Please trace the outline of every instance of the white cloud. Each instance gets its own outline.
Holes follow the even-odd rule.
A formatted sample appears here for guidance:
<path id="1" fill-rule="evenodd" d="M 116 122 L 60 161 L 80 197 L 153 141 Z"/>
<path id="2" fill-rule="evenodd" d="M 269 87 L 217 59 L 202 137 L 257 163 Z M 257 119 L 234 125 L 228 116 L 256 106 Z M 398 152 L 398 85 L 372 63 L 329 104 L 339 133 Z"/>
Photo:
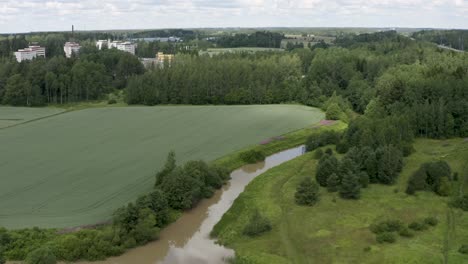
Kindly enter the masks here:
<path id="1" fill-rule="evenodd" d="M 290 26 L 325 26 L 414 27 L 468 28 L 468 0 L 327 0 L 174 0 L 12 0 L 0 0 L 0 32 L 17 32 L 51 30 L 67 30 L 73 23 L 80 29 L 146 28 L 189 27 L 222 27 L 229 26 L 233 27 Z"/>

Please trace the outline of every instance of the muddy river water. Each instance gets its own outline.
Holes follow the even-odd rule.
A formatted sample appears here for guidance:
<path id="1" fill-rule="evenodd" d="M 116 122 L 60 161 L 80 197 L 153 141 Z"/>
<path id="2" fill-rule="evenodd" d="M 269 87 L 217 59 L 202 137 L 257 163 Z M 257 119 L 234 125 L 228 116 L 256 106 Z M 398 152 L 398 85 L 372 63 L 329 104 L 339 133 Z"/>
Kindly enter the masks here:
<path id="1" fill-rule="evenodd" d="M 222 216 L 231 206 L 234 201 L 244 189 L 246 185 L 256 177 L 269 169 L 303 154 L 305 150 L 304 146 L 295 148 L 280 152 L 267 157 L 265 161 L 257 164 L 246 165 L 236 170 L 231 173 L 231 181 L 220 190 L 218 190 L 212 198 L 204 200 L 193 209 L 184 213 L 178 220 L 165 228 L 161 232 L 159 240 L 137 248 L 128 251 L 123 255 L 98 262 L 79 262 L 83 264 L 179 264 L 183 263 L 198 264 L 213 264 L 224 263 L 223 259 L 234 255 L 234 251 L 217 244 L 208 236 L 215 224 L 220 220 Z"/>

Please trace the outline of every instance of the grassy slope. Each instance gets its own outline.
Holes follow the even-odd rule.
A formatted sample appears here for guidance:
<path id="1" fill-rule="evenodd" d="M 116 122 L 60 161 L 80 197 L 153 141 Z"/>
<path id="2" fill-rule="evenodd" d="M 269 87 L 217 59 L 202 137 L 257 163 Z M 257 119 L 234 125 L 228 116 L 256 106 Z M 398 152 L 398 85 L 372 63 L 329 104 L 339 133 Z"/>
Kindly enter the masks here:
<path id="1" fill-rule="evenodd" d="M 467 257 L 456 252 L 462 242 L 468 244 L 468 214 L 454 209 L 452 216 L 456 224 L 448 229 L 447 220 L 448 208 L 446 204 L 449 198 L 442 198 L 430 193 L 419 192 L 417 196 L 407 196 L 404 192 L 409 175 L 418 168 L 421 163 L 442 158 L 449 163 L 454 171 L 464 172 L 464 182 L 468 181 L 468 168 L 464 168 L 468 159 L 468 142 L 459 139 L 445 141 L 427 140 L 418 140 L 415 145 L 417 152 L 406 159 L 406 164 L 397 184 L 393 186 L 373 185 L 363 191 L 361 201 L 349 201 L 341 199 L 321 188 L 321 201 L 313 208 L 297 206 L 294 202 L 295 188 L 302 177 L 314 175 L 317 162 L 311 153 L 279 166 L 260 176 L 250 183 L 215 228 L 213 233 L 218 235 L 220 242 L 234 248 L 240 257 L 252 263 L 429 263 L 443 263 L 445 239 L 449 235 L 448 263 L 468 263 Z M 408 222 L 428 216 L 436 216 L 440 221 L 439 226 L 417 234 L 414 238 L 408 239 L 399 237 L 396 244 L 376 244 L 374 235 L 369 231 L 368 226 L 378 219 L 397 218 Z M 273 221 L 273 231 L 253 239 L 241 235 L 242 229 L 247 221 L 250 211 L 257 206 Z M 371 251 L 366 253 L 363 249 L 371 245 Z M 464 184 L 464 192 L 468 193 L 468 184 Z"/>
<path id="2" fill-rule="evenodd" d="M 227 153 L 258 143 L 266 138 L 283 134 L 315 123 L 323 118 L 323 113 L 317 109 L 294 105 L 279 105 L 275 106 L 183 106 L 96 108 L 70 112 L 22 125 L 0 130 L 0 145 L 9 151 L 0 152 L 0 169 L 2 181 L 0 185 L 0 227 L 17 228 L 34 225 L 42 227 L 66 227 L 94 223 L 108 219 L 113 210 L 152 188 L 155 173 L 163 164 L 168 151 L 175 150 L 179 162 L 195 159 L 213 160 Z"/>

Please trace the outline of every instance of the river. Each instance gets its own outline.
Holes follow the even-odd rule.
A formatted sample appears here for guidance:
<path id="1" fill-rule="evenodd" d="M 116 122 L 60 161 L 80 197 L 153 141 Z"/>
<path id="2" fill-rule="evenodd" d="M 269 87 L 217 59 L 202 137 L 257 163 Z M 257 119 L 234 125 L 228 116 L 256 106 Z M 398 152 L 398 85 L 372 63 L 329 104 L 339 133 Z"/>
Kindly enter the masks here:
<path id="1" fill-rule="evenodd" d="M 162 230 L 160 235 L 160 239 L 143 246 L 128 251 L 120 256 L 110 258 L 104 261 L 94 262 L 79 262 L 83 264 L 176 264 L 182 263 L 199 264 L 216 264 L 223 263 L 225 258 L 230 257 L 234 255 L 234 251 L 217 244 L 209 235 L 214 226 L 231 206 L 236 198 L 242 193 L 247 184 L 257 176 L 263 173 L 269 169 L 301 155 L 305 152 L 305 146 L 294 148 L 274 154 L 266 158 L 264 162 L 250 165 L 246 165 L 236 170 L 231 173 L 231 179 L 228 184 L 216 192 L 212 198 L 203 200 L 194 208 L 184 213 L 179 219 Z"/>

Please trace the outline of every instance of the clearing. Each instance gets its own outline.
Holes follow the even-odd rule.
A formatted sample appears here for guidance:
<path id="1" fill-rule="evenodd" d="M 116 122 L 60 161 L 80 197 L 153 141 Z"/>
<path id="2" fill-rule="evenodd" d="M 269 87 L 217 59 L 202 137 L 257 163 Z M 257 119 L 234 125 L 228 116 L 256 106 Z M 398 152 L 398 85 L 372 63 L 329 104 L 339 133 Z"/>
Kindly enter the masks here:
<path id="1" fill-rule="evenodd" d="M 310 176 L 314 177 L 317 163 L 312 152 L 274 168 L 253 180 L 215 227 L 214 232 L 223 244 L 235 249 L 240 259 L 248 263 L 415 263 L 428 264 L 444 263 L 444 254 L 448 259 L 447 263 L 466 263 L 467 257 L 457 252 L 461 244 L 468 244 L 468 213 L 457 209 L 449 209 L 447 203 L 450 198 L 438 196 L 428 192 L 418 192 L 416 196 L 409 196 L 404 192 L 408 178 L 422 163 L 442 159 L 449 163 L 453 171 L 459 172 L 461 179 L 453 185 L 454 195 L 461 190 L 468 194 L 467 162 L 468 158 L 468 140 L 454 139 L 444 141 L 419 139 L 415 143 L 416 152 L 405 159 L 405 166 L 396 184 L 391 186 L 372 184 L 361 192 L 362 196 L 360 200 L 343 200 L 335 193 L 328 193 L 325 188 L 320 188 L 321 197 L 319 203 L 312 207 L 297 206 L 293 200 L 296 187 L 303 177 Z M 383 219 L 401 219 L 407 223 L 430 216 L 438 217 L 439 224 L 425 231 L 419 232 L 412 238 L 398 237 L 394 244 L 380 244 L 376 242 L 375 235 L 367 228 L 374 222 Z M 254 239 L 242 235 L 242 231 L 255 207 L 272 221 L 273 230 Z"/>
<path id="2" fill-rule="evenodd" d="M 174 149 L 179 163 L 192 159 L 202 159 L 210 161 L 247 146 L 259 143 L 263 140 L 311 125 L 324 118 L 324 114 L 318 109 L 296 105 L 255 105 L 253 106 L 178 106 L 95 108 L 68 112 L 20 125 L 0 130 L 0 144 L 4 150 L 0 152 L 0 225 L 9 228 L 18 228 L 35 226 L 44 227 L 71 227 L 95 223 L 109 219 L 113 211 L 153 187 L 155 172 L 161 168 L 169 151 Z"/>

